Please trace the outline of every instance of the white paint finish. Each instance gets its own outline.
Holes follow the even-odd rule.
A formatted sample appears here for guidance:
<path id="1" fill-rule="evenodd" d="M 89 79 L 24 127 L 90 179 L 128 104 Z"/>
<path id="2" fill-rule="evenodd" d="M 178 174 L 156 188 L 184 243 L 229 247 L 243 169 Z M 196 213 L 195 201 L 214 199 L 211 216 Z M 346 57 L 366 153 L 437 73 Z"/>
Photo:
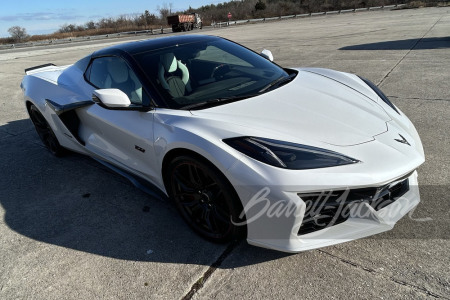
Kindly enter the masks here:
<path id="1" fill-rule="evenodd" d="M 296 194 L 300 192 L 347 187 L 366 187 L 386 184 L 416 169 L 424 160 L 422 145 L 414 127 L 405 115 L 399 115 L 386 105 L 357 76 L 325 69 L 298 69 L 299 73 L 294 81 L 279 88 L 253 98 L 199 111 L 179 111 L 168 109 L 155 109 L 148 112 L 111 110 L 94 105 L 78 109 L 77 113 L 81 121 L 79 135 L 85 142 L 85 147 L 68 137 L 70 133 L 52 110 L 45 106 L 45 98 L 64 104 L 85 100 L 95 90 L 81 78 L 82 72 L 73 66 L 61 71 L 38 73 L 24 78 L 25 98 L 36 104 L 50 123 L 62 145 L 69 148 L 104 160 L 153 182 L 160 190 L 165 190 L 161 176 L 162 162 L 166 153 L 172 149 L 183 148 L 196 152 L 212 162 L 233 184 L 244 206 L 263 186 L 269 186 L 275 199 L 287 201 L 295 206 L 299 214 L 278 218 L 261 217 L 248 225 L 248 241 L 253 244 L 284 251 L 295 252 L 337 243 L 362 237 L 390 229 L 394 223 L 419 201 L 418 189 L 413 189 L 405 195 L 404 210 L 395 212 L 388 218 L 352 220 L 315 233 L 312 239 L 295 235 L 303 218 L 305 204 Z M 276 168 L 247 157 L 223 143 L 221 139 L 238 136 L 258 136 L 325 148 L 358 159 L 360 163 L 338 167 L 307 170 L 289 170 Z M 394 141 L 401 133 L 412 145 L 408 146 Z M 258 210 L 250 209 L 246 211 L 247 219 L 257 214 Z M 412 174 L 411 181 L 416 184 L 416 174 Z"/>

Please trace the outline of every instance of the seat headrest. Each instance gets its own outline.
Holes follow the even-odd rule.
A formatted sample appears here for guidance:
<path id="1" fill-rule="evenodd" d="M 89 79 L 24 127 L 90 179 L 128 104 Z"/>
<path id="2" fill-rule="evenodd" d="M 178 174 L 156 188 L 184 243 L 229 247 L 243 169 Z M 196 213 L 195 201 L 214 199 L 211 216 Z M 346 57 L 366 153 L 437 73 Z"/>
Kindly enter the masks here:
<path id="1" fill-rule="evenodd" d="M 125 62 L 118 59 L 113 59 L 108 62 L 107 66 L 108 72 L 112 78 L 114 82 L 118 83 L 122 83 L 128 80 L 128 68 Z"/>
<path id="2" fill-rule="evenodd" d="M 176 71 L 177 69 L 177 62 L 176 58 L 173 53 L 167 53 L 160 56 L 160 61 L 163 67 L 166 71 L 170 73 Z"/>

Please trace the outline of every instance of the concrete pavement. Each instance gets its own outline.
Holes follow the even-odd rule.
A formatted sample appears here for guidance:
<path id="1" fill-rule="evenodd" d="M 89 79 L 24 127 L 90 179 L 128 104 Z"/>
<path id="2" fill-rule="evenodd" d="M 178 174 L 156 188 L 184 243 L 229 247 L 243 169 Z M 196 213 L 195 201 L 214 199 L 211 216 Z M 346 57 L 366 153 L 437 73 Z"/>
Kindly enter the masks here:
<path id="1" fill-rule="evenodd" d="M 293 255 L 252 247 L 243 242 L 236 245 L 217 245 L 206 242 L 191 231 L 179 217 L 173 205 L 150 197 L 137 189 L 126 180 L 89 158 L 74 154 L 58 159 L 53 157 L 43 148 L 26 114 L 19 86 L 25 67 L 51 62 L 59 65 L 70 64 L 95 50 L 124 40 L 118 39 L 87 44 L 0 52 L 0 173 L 0 299 L 133 299 L 286 298 L 312 299 L 369 298 L 409 299 L 414 298 L 450 298 L 449 243 L 450 215 L 450 132 L 450 16 L 448 8 L 366 12 L 308 18 L 256 24 L 211 30 L 204 33 L 222 36 L 238 42 L 256 51 L 271 49 L 277 63 L 283 66 L 321 67 L 356 73 L 376 82 L 414 123 L 424 144 L 427 161 L 419 170 L 422 202 L 412 216 L 402 219 L 392 231 L 373 237 Z"/>

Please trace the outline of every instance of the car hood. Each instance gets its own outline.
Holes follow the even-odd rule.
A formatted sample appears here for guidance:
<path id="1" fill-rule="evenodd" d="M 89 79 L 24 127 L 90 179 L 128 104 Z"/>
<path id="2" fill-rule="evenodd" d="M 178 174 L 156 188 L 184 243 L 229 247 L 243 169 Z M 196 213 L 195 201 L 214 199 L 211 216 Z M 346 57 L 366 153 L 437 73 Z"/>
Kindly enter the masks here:
<path id="1" fill-rule="evenodd" d="M 386 121 L 392 120 L 378 103 L 378 96 L 355 75 L 324 69 L 298 69 L 299 73 L 293 81 L 281 87 L 261 95 L 240 101 L 202 110 L 192 111 L 193 115 L 198 117 L 226 123 L 231 126 L 253 128 L 258 132 L 264 132 L 266 137 L 277 138 L 286 137 L 291 141 L 304 142 L 311 144 L 324 143 L 339 146 L 347 146 L 359 144 L 374 140 L 374 136 L 387 131 Z M 240 132 L 249 133 L 248 129 Z"/>

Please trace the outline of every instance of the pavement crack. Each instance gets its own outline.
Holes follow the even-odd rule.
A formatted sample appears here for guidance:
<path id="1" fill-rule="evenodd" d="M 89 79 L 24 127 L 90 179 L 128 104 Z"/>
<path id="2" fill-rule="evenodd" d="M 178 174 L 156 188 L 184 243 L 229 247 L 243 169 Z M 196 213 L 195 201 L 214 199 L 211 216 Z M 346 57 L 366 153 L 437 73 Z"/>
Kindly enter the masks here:
<path id="1" fill-rule="evenodd" d="M 330 253 L 319 249 L 318 252 L 325 254 L 339 260 L 340 261 L 344 263 L 363 270 L 370 273 L 377 273 L 374 269 L 368 268 L 360 265 L 356 263 L 349 260 L 344 259 Z"/>
<path id="2" fill-rule="evenodd" d="M 435 26 L 442 18 L 444 16 L 441 16 L 428 30 L 424 35 L 417 40 L 414 44 L 399 61 L 395 64 L 383 78 L 378 82 L 377 86 L 381 86 L 381 85 L 385 80 L 393 71 L 405 58 L 419 43 L 419 42 L 423 40 L 423 39 Z"/>
<path id="3" fill-rule="evenodd" d="M 188 293 L 181 298 L 183 300 L 190 300 L 204 285 L 207 280 L 208 280 L 218 267 L 220 267 L 223 261 L 227 258 L 240 242 L 241 241 L 232 241 L 214 263 L 210 266 L 207 270 L 192 286 Z"/>
<path id="4" fill-rule="evenodd" d="M 387 97 L 389 98 L 400 99 L 417 100 L 435 101 L 450 101 L 450 99 L 438 98 L 427 98 L 413 97 L 409 97 L 393 96 L 391 95 Z"/>
<path id="5" fill-rule="evenodd" d="M 403 286 L 408 287 L 416 291 L 420 292 L 437 299 L 450 299 L 450 298 L 437 294 L 423 287 L 418 286 L 398 279 L 392 276 L 388 276 L 373 269 L 365 267 L 359 264 L 346 259 L 340 257 L 323 250 L 319 249 L 318 248 L 318 252 L 329 256 L 343 263 L 375 275 L 379 276 Z"/>

